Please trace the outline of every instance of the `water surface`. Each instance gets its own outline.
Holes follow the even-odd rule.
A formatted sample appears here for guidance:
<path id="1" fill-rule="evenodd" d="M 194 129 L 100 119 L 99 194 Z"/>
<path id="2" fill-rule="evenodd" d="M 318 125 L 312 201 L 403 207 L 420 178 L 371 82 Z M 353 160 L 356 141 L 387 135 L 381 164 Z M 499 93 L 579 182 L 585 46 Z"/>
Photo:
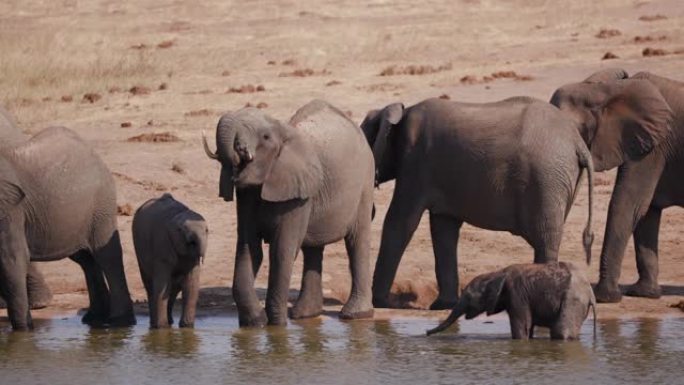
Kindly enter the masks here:
<path id="1" fill-rule="evenodd" d="M 599 321 L 597 338 L 593 339 L 591 321 L 585 323 L 580 341 L 560 342 L 548 340 L 548 333 L 540 329 L 538 339 L 527 342 L 510 340 L 508 319 L 461 321 L 448 332 L 430 337 L 424 335 L 425 330 L 436 325 L 436 321 L 424 319 L 407 319 L 345 322 L 328 318 L 291 322 L 288 328 L 238 329 L 235 317 L 217 317 L 198 319 L 195 330 L 147 330 L 148 318 L 138 317 L 139 325 L 133 328 L 112 330 L 90 329 L 75 318 L 40 321 L 33 332 L 11 332 L 6 322 L 0 323 L 0 384 L 192 384 L 440 384 L 672 384 L 684 384 L 684 318 Z"/>

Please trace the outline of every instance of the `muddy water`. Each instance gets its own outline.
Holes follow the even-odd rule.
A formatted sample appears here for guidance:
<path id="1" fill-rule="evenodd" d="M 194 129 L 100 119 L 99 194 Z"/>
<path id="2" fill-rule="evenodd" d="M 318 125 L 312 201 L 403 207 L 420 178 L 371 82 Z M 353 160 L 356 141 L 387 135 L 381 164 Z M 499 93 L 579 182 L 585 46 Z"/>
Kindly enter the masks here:
<path id="1" fill-rule="evenodd" d="M 41 321 L 32 333 L 10 333 L 7 323 L 0 323 L 0 384 L 207 384 L 469 384 L 626 384 L 631 383 L 684 384 L 684 319 L 599 321 L 597 339 L 593 339 L 590 321 L 585 323 L 581 341 L 565 343 L 549 341 L 541 329 L 539 339 L 529 342 L 510 341 L 507 319 L 503 318 L 492 321 L 481 319 L 460 322 L 447 333 L 426 338 L 423 331 L 435 325 L 435 321 L 424 319 L 344 322 L 328 318 L 292 323 L 286 328 L 270 328 L 254 330 L 237 330 L 236 319 L 228 317 L 199 319 L 194 330 L 175 329 L 151 331 L 146 328 L 147 319 L 140 317 L 136 328 L 113 330 L 97 330 L 81 325 L 76 318 Z"/>

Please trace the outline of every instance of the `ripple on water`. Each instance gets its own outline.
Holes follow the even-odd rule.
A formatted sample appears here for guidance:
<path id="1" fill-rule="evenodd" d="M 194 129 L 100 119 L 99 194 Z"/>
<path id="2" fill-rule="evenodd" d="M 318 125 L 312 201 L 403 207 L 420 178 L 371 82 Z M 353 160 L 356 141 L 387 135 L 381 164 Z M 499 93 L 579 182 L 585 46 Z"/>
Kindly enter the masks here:
<path id="1" fill-rule="evenodd" d="M 649 383 L 679 383 L 684 373 L 684 319 L 646 320 L 605 320 L 599 322 L 597 339 L 593 339 L 591 322 L 585 323 L 581 340 L 567 343 L 548 340 L 548 332 L 539 329 L 538 339 L 528 342 L 510 340 L 507 319 L 460 321 L 448 332 L 430 337 L 424 335 L 425 330 L 435 325 L 435 321 L 416 319 L 407 320 L 343 322 L 335 319 L 315 319 L 291 323 L 287 328 L 237 329 L 237 319 L 224 317 L 199 319 L 194 330 L 147 330 L 147 320 L 141 317 L 137 327 L 113 330 L 89 329 L 73 318 L 39 322 L 34 333 L 10 333 L 6 323 L 0 323 L 0 384 L 86 384 L 99 379 L 111 384 L 227 384 L 247 382 L 251 384 L 372 384 L 380 383 L 433 384 L 459 383 L 488 384 L 530 383 L 541 384 L 613 384 L 642 383 L 647 378 Z"/>

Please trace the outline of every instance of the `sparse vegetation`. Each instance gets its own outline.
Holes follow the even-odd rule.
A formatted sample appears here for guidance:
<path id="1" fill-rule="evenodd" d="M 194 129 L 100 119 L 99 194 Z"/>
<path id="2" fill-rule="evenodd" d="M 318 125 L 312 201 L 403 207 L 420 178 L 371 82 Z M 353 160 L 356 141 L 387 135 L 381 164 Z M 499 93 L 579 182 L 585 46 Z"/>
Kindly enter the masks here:
<path id="1" fill-rule="evenodd" d="M 450 63 L 449 63 L 435 67 L 430 65 L 418 65 L 398 66 L 394 65 L 387 67 L 380 72 L 378 76 L 412 75 L 423 75 L 435 73 L 444 71 L 448 71 L 452 69 L 452 64 Z"/>

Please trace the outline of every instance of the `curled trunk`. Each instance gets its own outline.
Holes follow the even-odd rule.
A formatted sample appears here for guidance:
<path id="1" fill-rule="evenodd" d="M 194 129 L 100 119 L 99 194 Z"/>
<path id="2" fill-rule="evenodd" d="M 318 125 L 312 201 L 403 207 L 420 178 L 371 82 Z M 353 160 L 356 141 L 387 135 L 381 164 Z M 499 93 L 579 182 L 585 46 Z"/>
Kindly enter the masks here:
<path id="1" fill-rule="evenodd" d="M 441 323 L 436 327 L 427 331 L 426 333 L 428 336 L 445 330 L 451 326 L 456 320 L 464 314 L 463 307 L 460 302 L 454 308 L 446 320 Z"/>

